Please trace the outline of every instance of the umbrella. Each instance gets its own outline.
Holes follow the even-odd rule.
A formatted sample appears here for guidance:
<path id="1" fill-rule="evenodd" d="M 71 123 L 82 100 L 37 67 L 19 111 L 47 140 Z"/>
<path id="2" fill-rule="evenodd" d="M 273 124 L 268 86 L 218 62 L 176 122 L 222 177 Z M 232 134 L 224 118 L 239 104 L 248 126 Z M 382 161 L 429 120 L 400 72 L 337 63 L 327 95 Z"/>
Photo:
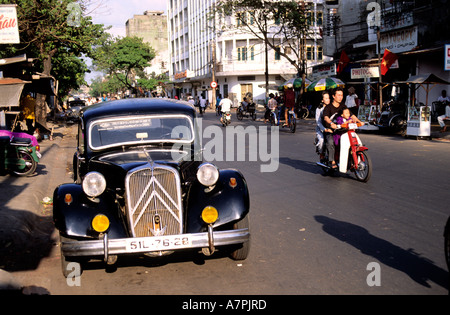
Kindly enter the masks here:
<path id="1" fill-rule="evenodd" d="M 293 84 L 292 85 L 295 90 L 299 90 L 301 88 L 302 82 L 302 78 L 294 78 L 290 79 L 284 83 L 279 87 L 279 90 L 283 90 L 283 88 L 286 89 L 289 84 Z M 311 82 L 310 80 L 306 79 L 305 80 L 305 87 L 308 87 Z"/>
<path id="2" fill-rule="evenodd" d="M 328 89 L 332 89 L 338 87 L 345 87 L 345 83 L 339 79 L 335 78 L 323 78 L 325 79 L 320 79 L 313 82 L 308 86 L 307 91 L 323 91 Z"/>

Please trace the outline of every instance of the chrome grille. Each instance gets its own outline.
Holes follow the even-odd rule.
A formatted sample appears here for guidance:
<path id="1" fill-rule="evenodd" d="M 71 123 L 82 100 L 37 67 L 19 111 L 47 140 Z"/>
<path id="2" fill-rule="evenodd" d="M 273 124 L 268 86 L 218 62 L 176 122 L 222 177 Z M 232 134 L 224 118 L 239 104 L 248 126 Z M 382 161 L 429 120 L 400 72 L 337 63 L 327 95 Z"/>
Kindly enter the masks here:
<path id="1" fill-rule="evenodd" d="M 179 176 L 177 171 L 170 167 L 159 165 L 153 167 L 147 166 L 133 171 L 128 174 L 126 180 L 127 211 L 133 237 L 139 237 L 169 235 L 178 234 L 182 233 L 182 208 Z"/>

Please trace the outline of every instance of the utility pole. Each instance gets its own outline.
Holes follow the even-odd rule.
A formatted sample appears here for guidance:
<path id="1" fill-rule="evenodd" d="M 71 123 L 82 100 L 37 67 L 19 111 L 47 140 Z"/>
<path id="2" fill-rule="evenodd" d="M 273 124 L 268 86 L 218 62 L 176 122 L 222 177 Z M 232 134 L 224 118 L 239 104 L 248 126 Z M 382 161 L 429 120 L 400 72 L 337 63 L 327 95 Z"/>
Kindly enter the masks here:
<path id="1" fill-rule="evenodd" d="M 211 64 L 212 72 L 212 81 L 215 82 L 216 80 L 215 76 L 216 66 L 216 49 L 215 40 L 212 40 L 211 42 L 212 48 L 211 46 L 212 52 L 212 66 Z M 216 87 L 212 87 L 212 100 L 213 108 L 216 109 Z"/>

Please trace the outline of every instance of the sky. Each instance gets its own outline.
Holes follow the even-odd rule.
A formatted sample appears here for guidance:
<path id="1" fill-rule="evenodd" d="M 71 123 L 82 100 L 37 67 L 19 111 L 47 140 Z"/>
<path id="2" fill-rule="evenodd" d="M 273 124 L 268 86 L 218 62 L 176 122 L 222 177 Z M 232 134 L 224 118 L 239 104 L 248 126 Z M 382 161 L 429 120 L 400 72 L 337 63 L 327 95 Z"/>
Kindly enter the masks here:
<path id="1" fill-rule="evenodd" d="M 102 24 L 105 26 L 111 26 L 109 32 L 114 36 L 124 37 L 126 35 L 125 26 L 126 21 L 131 18 L 136 14 L 141 16 L 146 10 L 157 11 L 164 11 L 164 14 L 167 14 L 167 0 L 91 0 L 91 4 L 86 13 L 91 16 L 94 24 Z M 86 74 L 85 80 L 89 83 L 96 77 L 101 73 L 93 72 Z M 88 65 L 90 65 L 90 60 L 88 60 Z"/>
<path id="2" fill-rule="evenodd" d="M 165 15 L 167 12 L 167 0 L 92 0 L 87 13 L 91 16 L 95 24 L 103 24 L 106 26 L 112 26 L 109 32 L 116 36 L 125 36 L 125 24 L 128 19 L 132 18 L 135 14 L 142 15 L 146 10 L 159 11 L 164 11 Z"/>

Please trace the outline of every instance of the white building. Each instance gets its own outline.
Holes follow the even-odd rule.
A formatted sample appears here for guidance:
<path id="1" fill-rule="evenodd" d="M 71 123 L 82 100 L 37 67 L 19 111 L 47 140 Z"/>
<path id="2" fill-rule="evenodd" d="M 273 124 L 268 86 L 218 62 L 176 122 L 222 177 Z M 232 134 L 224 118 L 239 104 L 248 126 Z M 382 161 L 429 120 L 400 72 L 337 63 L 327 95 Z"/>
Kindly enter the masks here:
<path id="1" fill-rule="evenodd" d="M 254 102 L 263 104 L 266 96 L 265 81 L 265 44 L 255 36 L 239 26 L 239 20 L 236 14 L 225 18 L 212 17 L 211 7 L 217 0 L 168 0 L 168 24 L 170 57 L 171 65 L 169 71 L 170 76 L 173 82 L 172 96 L 185 97 L 189 95 L 196 96 L 202 94 L 212 100 L 212 91 L 210 84 L 214 74 L 215 80 L 218 84 L 217 92 L 223 96 L 228 94 L 236 105 L 241 101 L 245 95 L 251 95 Z M 306 1 L 311 9 L 310 13 L 311 29 L 306 42 L 306 56 L 308 60 L 308 67 L 326 61 L 323 53 L 321 31 L 323 20 L 322 8 L 323 0 Z M 284 58 L 280 56 L 279 52 L 269 47 L 268 54 L 270 92 L 277 93 L 277 87 L 289 79 L 296 76 L 296 69 Z M 287 45 L 283 45 L 281 39 L 279 48 L 289 53 Z M 276 28 L 275 21 L 272 26 Z"/>

